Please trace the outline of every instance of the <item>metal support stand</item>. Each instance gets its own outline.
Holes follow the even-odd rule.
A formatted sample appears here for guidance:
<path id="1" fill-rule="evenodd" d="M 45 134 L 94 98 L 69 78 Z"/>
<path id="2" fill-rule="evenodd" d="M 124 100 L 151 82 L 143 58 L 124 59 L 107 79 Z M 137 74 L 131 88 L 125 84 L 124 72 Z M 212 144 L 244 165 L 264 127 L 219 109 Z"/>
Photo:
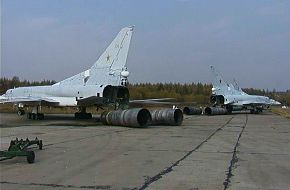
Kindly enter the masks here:
<path id="1" fill-rule="evenodd" d="M 27 138 L 26 140 L 21 139 L 19 141 L 17 137 L 16 140 L 11 140 L 8 150 L 2 151 L 0 151 L 0 161 L 11 159 L 18 156 L 24 156 L 27 158 L 27 162 L 29 163 L 33 163 L 35 159 L 35 155 L 34 151 L 27 150 L 28 147 L 35 144 L 38 145 L 39 149 L 42 150 L 42 145 L 43 147 L 42 140 L 39 140 L 36 136 L 36 139 L 31 141 Z"/>

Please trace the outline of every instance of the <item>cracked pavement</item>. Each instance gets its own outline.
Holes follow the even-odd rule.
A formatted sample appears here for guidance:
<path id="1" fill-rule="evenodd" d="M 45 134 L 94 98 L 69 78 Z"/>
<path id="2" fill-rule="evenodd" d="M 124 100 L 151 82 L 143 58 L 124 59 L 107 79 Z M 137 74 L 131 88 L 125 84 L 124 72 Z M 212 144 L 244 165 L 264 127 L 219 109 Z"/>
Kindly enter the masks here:
<path id="1" fill-rule="evenodd" d="M 0 162 L 1 176 L 0 185 L 1 189 L 130 189 L 263 189 L 288 189 L 290 185 L 290 121 L 272 113 L 267 112 L 259 115 L 245 114 L 247 113 L 218 116 L 185 116 L 183 126 L 156 126 L 143 129 L 103 126 L 94 120 L 86 121 L 77 121 L 67 115 L 61 120 L 61 116 L 49 116 L 47 120 L 39 121 L 28 121 L 13 114 L 0 114 L 1 118 L 0 130 L 1 134 L 1 150 L 8 148 L 10 140 L 18 138 L 38 138 L 43 140 L 44 145 L 43 150 L 35 149 L 36 159 L 34 164 L 28 164 L 25 158 L 16 158 Z"/>

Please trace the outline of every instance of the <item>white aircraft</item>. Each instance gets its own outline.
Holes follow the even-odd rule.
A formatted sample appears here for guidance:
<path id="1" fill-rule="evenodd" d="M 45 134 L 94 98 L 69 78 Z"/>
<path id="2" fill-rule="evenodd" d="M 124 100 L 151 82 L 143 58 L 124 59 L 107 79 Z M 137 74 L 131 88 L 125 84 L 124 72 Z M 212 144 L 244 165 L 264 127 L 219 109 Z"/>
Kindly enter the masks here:
<path id="1" fill-rule="evenodd" d="M 129 102 L 129 92 L 127 87 L 129 72 L 125 66 L 131 39 L 133 31 L 133 27 L 125 27 L 120 31 L 116 37 L 90 69 L 73 76 L 50 86 L 41 86 L 21 87 L 7 90 L 5 94 L 0 97 L 0 103 L 12 103 L 18 106 L 18 115 L 25 115 L 24 107 L 33 107 L 32 112 L 27 114 L 29 119 L 44 119 L 44 114 L 40 112 L 40 106 L 50 106 L 54 107 L 63 106 L 71 106 L 78 107 L 79 111 L 75 113 L 75 118 L 84 119 L 92 118 L 92 114 L 86 112 L 86 107 L 91 106 L 95 106 L 100 107 L 105 106 L 126 107 Z"/>
<path id="2" fill-rule="evenodd" d="M 265 96 L 249 95 L 241 90 L 236 83 L 235 86 L 230 83 L 226 83 L 222 78 L 220 74 L 218 74 L 213 66 L 210 66 L 211 70 L 213 79 L 213 83 L 212 94 L 210 98 L 211 103 L 215 105 L 220 105 L 226 108 L 229 113 L 236 110 L 240 110 L 247 109 L 251 111 L 251 113 L 259 113 L 263 111 L 263 109 L 267 108 L 271 105 L 280 105 L 280 102 L 276 101 Z"/>

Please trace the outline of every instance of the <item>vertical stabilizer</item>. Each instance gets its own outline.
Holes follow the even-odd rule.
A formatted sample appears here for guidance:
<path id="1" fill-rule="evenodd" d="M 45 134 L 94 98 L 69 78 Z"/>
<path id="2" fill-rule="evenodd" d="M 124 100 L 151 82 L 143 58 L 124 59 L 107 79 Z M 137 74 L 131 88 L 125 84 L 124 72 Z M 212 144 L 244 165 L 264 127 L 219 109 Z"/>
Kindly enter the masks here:
<path id="1" fill-rule="evenodd" d="M 125 67 L 126 62 L 133 30 L 133 26 L 129 27 L 126 27 L 121 30 L 116 37 L 107 48 L 104 52 L 94 64 L 91 68 L 57 83 L 54 85 L 101 85 L 105 84 L 116 85 L 120 85 L 121 81 L 127 80 L 129 73 Z M 127 71 L 123 73 L 124 77 L 121 77 L 121 71 Z"/>
<path id="2" fill-rule="evenodd" d="M 212 83 L 213 87 L 212 90 L 212 94 L 221 95 L 231 94 L 235 94 L 236 92 L 233 85 L 232 84 L 228 84 L 222 77 L 215 69 L 214 66 L 210 66 L 211 71 L 212 75 Z"/>
<path id="3" fill-rule="evenodd" d="M 223 79 L 221 75 L 215 70 L 214 66 L 210 66 L 212 77 L 212 84 L 213 86 L 212 90 L 213 94 L 214 92 L 225 91 L 223 90 L 227 88 L 227 84 Z"/>
<path id="4" fill-rule="evenodd" d="M 242 95 L 247 95 L 247 93 L 246 93 L 242 90 L 238 84 L 238 83 L 234 78 L 233 81 L 234 85 L 233 85 L 235 90 L 241 94 Z"/>
<path id="5" fill-rule="evenodd" d="M 94 64 L 90 69 L 90 76 L 86 84 L 90 84 L 93 85 L 107 83 L 113 85 L 119 85 L 120 83 L 121 73 L 125 68 L 125 66 L 129 49 L 131 39 L 134 27 L 126 27 L 122 29 L 121 30 L 116 37 L 107 48 L 104 52 Z"/>

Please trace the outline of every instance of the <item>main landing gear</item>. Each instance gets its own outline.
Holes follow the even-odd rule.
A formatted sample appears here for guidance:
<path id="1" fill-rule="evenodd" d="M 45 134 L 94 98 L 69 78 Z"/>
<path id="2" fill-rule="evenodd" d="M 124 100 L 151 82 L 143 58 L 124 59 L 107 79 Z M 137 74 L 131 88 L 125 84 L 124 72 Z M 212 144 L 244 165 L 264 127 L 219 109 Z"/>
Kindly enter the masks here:
<path id="1" fill-rule="evenodd" d="M 28 119 L 37 120 L 42 120 L 44 119 L 44 115 L 43 113 L 39 113 L 39 106 L 37 106 L 33 108 L 31 113 L 27 113 L 27 117 Z"/>
<path id="2" fill-rule="evenodd" d="M 92 119 L 92 114 L 91 113 L 87 113 L 86 111 L 86 107 L 80 107 L 79 110 L 79 112 L 76 112 L 75 115 L 75 119 Z"/>
<path id="3" fill-rule="evenodd" d="M 250 112 L 252 114 L 258 114 L 263 112 L 263 109 L 261 108 L 253 108 L 255 109 L 251 109 Z"/>
<path id="4" fill-rule="evenodd" d="M 19 109 L 17 113 L 20 117 L 21 116 L 25 114 L 25 111 L 23 109 Z"/>
<path id="5" fill-rule="evenodd" d="M 28 119 L 37 120 L 43 120 L 44 118 L 44 114 L 42 113 L 27 113 L 27 117 Z"/>

